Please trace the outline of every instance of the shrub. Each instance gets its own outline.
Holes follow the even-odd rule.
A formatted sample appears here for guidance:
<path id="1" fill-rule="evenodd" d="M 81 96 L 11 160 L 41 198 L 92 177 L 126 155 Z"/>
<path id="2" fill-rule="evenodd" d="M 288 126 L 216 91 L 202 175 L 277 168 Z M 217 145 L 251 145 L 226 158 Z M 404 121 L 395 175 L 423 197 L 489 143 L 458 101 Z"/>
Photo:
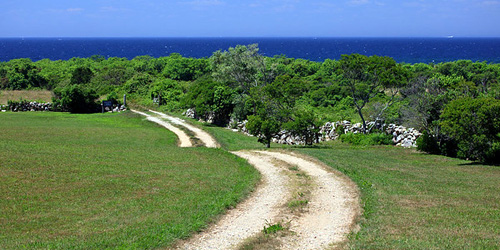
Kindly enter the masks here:
<path id="1" fill-rule="evenodd" d="M 458 145 L 457 157 L 488 163 L 500 163 L 500 151 L 499 147 L 500 141 L 500 100 L 489 98 L 479 98 L 475 99 L 469 98 L 463 98 L 452 101 L 448 104 L 443 111 L 440 117 L 441 121 L 440 124 L 444 134 L 456 140 Z"/>
<path id="2" fill-rule="evenodd" d="M 456 157 L 458 149 L 456 141 L 452 138 L 441 133 L 435 132 L 437 133 L 432 134 L 429 131 L 425 130 L 420 137 L 416 141 L 417 146 L 417 150 L 418 150 L 432 154 L 439 154 L 451 157 Z"/>
<path id="3" fill-rule="evenodd" d="M 89 113 L 97 111 L 98 106 L 95 100 L 99 97 L 94 90 L 85 88 L 80 85 L 70 85 L 66 87 L 61 89 L 54 89 L 55 98 L 54 96 L 53 101 L 55 107 L 60 107 L 62 111 L 68 111 L 72 113 Z"/>
<path id="4" fill-rule="evenodd" d="M 417 140 L 416 142 L 417 146 L 417 150 L 425 152 L 432 154 L 440 154 L 441 152 L 439 148 L 438 142 L 436 138 L 430 134 L 426 129 L 422 134 Z"/>
<path id="5" fill-rule="evenodd" d="M 348 133 L 340 135 L 340 140 L 343 142 L 349 143 L 355 145 L 392 145 L 393 143 L 392 139 L 392 135 L 388 135 L 383 133 L 374 133 L 370 134 L 354 133 Z"/>

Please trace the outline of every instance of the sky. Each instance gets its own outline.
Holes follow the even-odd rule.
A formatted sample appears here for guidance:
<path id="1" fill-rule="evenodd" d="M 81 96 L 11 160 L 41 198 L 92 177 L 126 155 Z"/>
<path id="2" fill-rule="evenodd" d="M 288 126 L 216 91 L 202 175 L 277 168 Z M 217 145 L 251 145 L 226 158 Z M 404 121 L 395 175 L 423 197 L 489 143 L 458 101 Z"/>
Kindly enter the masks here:
<path id="1" fill-rule="evenodd" d="M 0 37 L 442 37 L 446 36 L 465 37 L 500 37 L 500 0 L 324 0 L 185 0 L 26 0 L 0 0 Z"/>

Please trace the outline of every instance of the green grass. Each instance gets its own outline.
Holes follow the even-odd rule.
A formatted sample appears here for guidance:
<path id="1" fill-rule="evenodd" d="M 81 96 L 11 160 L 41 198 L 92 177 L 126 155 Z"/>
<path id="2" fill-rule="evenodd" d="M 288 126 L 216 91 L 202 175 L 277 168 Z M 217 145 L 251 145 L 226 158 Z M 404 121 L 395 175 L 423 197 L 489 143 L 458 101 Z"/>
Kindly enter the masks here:
<path id="1" fill-rule="evenodd" d="M 351 235 L 348 247 L 354 249 L 500 249 L 500 167 L 473 164 L 469 162 L 440 156 L 424 154 L 414 150 L 390 146 L 353 146 L 338 142 L 329 142 L 321 145 L 305 148 L 273 144 L 271 148 L 288 148 L 314 157 L 349 176 L 361 189 L 364 212 L 360 222 L 361 226 L 359 233 Z M 233 132 L 229 130 L 195 122 L 214 135 L 224 148 L 229 150 L 250 149 L 264 149 L 263 145 L 257 142 L 256 138 Z"/>
<path id="2" fill-rule="evenodd" d="M 327 147 L 318 148 L 296 149 L 300 152 L 312 156 L 344 173 L 357 183 L 361 190 L 364 209 L 361 231 L 350 238 L 350 248 L 355 249 L 500 249 L 500 167 L 473 164 L 467 161 L 420 153 L 412 150 L 390 146 L 353 147 L 340 143 L 330 143 Z"/>
<path id="3" fill-rule="evenodd" d="M 265 145 L 259 142 L 258 141 L 257 137 L 249 136 L 241 132 L 235 132 L 229 129 L 224 128 L 216 126 L 212 124 L 199 122 L 194 119 L 190 119 L 177 114 L 174 115 L 185 120 L 190 123 L 199 127 L 211 134 L 221 146 L 224 149 L 230 151 L 235 151 L 249 149 L 259 149 L 261 150 L 266 149 Z M 271 143 L 271 148 L 288 148 L 291 146 L 275 143 Z"/>
<path id="4" fill-rule="evenodd" d="M 252 189 L 259 177 L 257 171 L 244 161 L 220 149 L 196 148 L 177 148 L 175 134 L 132 113 L 83 115 L 44 112 L 14 113 L 7 112 L 0 115 L 0 248 L 5 249 L 94 249 L 117 248 L 138 249 L 168 247 L 177 239 L 186 238 L 191 234 L 201 229 L 227 208 L 233 206 Z"/>

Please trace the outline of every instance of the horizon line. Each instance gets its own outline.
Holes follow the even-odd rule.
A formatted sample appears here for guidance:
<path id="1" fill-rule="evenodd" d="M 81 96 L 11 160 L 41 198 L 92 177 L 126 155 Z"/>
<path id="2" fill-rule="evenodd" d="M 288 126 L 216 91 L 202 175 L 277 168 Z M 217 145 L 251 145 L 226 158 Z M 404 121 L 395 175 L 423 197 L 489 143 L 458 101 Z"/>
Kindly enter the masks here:
<path id="1" fill-rule="evenodd" d="M 366 39 L 374 38 L 381 39 L 391 39 L 424 38 L 437 38 L 450 39 L 473 38 L 500 38 L 500 36 L 452 36 L 446 35 L 448 36 L 4 36 L 6 37 L 0 36 L 0 39 L 37 39 L 35 38 L 46 39 L 94 39 L 98 38 L 107 39 L 121 39 L 134 38 L 157 39 L 229 39 L 245 39 L 268 38 L 285 38 L 292 38 L 296 39 L 301 38 L 310 39 L 331 38 L 340 39 L 347 38 Z"/>

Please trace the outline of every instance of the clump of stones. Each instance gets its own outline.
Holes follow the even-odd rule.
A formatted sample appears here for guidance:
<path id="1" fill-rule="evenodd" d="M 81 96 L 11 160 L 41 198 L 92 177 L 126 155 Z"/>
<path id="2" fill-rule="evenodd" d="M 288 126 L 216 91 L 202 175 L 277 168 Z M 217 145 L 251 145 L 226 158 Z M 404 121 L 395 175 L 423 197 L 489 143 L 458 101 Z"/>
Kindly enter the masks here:
<path id="1" fill-rule="evenodd" d="M 378 125 L 377 129 L 393 136 L 393 141 L 396 146 L 407 147 L 407 148 L 416 147 L 416 141 L 421 134 L 419 131 L 413 128 L 408 128 L 394 124 L 375 124 L 375 122 L 367 122 L 367 128 Z M 318 142 L 329 141 L 338 139 L 339 136 L 338 129 L 343 129 L 343 133 L 362 133 L 362 124 L 358 123 L 352 124 L 348 121 L 339 121 L 335 122 L 327 122 L 322 126 L 320 128 Z M 273 140 L 273 142 L 281 144 L 294 145 L 305 145 L 305 141 L 303 137 L 293 135 L 285 130 L 282 130 Z M 238 122 L 232 121 L 229 124 L 228 129 L 245 133 L 245 134 L 250 135 L 246 127 L 247 121 Z M 186 117 L 195 118 L 197 117 L 194 109 L 188 109 L 184 114 Z"/>
<path id="2" fill-rule="evenodd" d="M 21 103 L 17 103 L 10 105 L 0 105 L 0 109 L 4 112 L 7 110 L 14 112 L 38 111 L 54 111 L 55 108 L 53 104 L 48 102 L 49 103 L 33 102 L 19 102 Z M 118 112 L 125 111 L 126 109 L 125 105 L 121 105 L 117 104 L 119 105 L 115 105 L 112 107 L 104 107 L 104 111 L 109 112 Z"/>

